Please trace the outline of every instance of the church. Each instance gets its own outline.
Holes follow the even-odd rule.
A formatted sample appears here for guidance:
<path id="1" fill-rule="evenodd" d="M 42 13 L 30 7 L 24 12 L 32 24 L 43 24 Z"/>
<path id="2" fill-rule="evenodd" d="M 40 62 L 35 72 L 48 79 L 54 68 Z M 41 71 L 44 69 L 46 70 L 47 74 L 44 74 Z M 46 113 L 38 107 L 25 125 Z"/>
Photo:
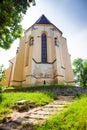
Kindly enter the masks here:
<path id="1" fill-rule="evenodd" d="M 62 35 L 63 33 L 52 23 L 51 23 L 45 15 L 42 15 L 32 26 L 25 31 L 24 36 L 20 39 L 20 43 L 18 48 L 17 49 L 16 56 L 9 61 L 10 63 L 6 73 L 7 77 L 7 85 L 10 86 L 31 86 L 47 84 L 65 84 L 74 85 L 73 74 L 71 65 L 70 54 L 68 53 L 67 42 L 66 37 L 65 39 Z"/>

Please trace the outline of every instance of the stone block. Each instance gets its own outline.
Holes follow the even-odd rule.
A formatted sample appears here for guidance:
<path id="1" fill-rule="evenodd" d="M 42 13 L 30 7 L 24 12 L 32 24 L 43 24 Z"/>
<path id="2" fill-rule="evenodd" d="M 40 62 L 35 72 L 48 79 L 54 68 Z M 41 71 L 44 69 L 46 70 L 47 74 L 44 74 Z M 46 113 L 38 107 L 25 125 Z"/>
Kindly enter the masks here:
<path id="1" fill-rule="evenodd" d="M 28 100 L 22 100 L 18 101 L 14 104 L 13 109 L 14 109 L 20 112 L 25 111 L 27 111 L 31 108 L 36 106 L 36 103 L 34 102 L 32 102 Z"/>

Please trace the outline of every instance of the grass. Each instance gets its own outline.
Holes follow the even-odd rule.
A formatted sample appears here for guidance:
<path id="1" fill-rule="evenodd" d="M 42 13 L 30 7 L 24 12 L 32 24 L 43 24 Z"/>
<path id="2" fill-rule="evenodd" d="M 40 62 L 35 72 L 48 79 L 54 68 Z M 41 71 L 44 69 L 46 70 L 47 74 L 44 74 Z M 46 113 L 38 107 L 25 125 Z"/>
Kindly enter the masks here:
<path id="1" fill-rule="evenodd" d="M 10 90 L 14 91 L 16 90 L 19 91 L 17 90 L 22 91 L 27 91 L 32 90 L 32 87 L 34 91 L 35 90 L 39 89 L 37 90 L 42 89 L 49 88 L 47 89 L 56 88 L 69 88 L 73 86 L 69 85 L 59 84 L 54 84 L 52 85 L 46 85 L 32 86 L 27 86 L 29 87 L 21 86 L 22 87 L 18 86 L 13 87 L 11 86 L 4 88 L 4 90 Z"/>
<path id="2" fill-rule="evenodd" d="M 0 103 L 0 117 L 2 121 L 2 118 L 6 117 L 7 114 L 11 112 L 12 112 L 12 107 L 15 102 L 19 100 L 28 100 L 36 102 L 37 106 L 45 105 L 46 104 L 52 101 L 58 97 L 55 95 L 55 94 L 47 92 L 48 93 L 36 92 L 29 93 L 27 92 L 12 92 L 8 93 L 2 93 L 2 101 Z"/>
<path id="3" fill-rule="evenodd" d="M 87 130 L 87 95 L 83 95 L 85 96 L 82 96 L 77 100 L 70 106 L 69 106 L 67 110 L 64 111 L 58 115 L 59 114 L 54 115 L 51 119 L 47 120 L 45 124 L 42 126 L 37 126 L 36 130 Z"/>

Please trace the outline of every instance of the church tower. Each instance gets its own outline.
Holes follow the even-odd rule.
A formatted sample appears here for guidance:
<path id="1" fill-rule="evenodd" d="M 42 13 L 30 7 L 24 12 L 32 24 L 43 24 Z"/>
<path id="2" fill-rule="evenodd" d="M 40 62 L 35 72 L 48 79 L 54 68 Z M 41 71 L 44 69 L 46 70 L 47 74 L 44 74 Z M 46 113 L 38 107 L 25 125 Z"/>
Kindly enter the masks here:
<path id="1" fill-rule="evenodd" d="M 43 15 L 32 25 L 32 26 L 25 31 L 24 37 L 21 38 L 19 46 L 16 57 L 10 60 L 9 73 L 9 85 L 16 86 L 26 86 L 33 85 L 52 84 L 69 84 L 74 85 L 72 70 L 71 65 L 70 56 L 68 52 L 66 37 L 65 39 L 62 35 L 62 32 L 53 24 Z"/>

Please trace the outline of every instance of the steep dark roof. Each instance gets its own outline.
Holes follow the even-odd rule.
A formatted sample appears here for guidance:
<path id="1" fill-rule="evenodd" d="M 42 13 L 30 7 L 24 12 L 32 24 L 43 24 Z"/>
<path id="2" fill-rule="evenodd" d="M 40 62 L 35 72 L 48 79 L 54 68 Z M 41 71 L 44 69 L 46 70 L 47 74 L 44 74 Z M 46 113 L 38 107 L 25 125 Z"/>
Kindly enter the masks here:
<path id="1" fill-rule="evenodd" d="M 53 24 L 43 15 L 34 23 L 37 24 Z"/>
<path id="2" fill-rule="evenodd" d="M 60 31 L 61 35 L 62 33 L 54 24 L 53 24 L 47 19 L 45 15 L 42 15 L 31 27 L 26 30 L 26 31 L 32 27 L 36 24 L 48 24 L 52 25 L 59 31 Z"/>

